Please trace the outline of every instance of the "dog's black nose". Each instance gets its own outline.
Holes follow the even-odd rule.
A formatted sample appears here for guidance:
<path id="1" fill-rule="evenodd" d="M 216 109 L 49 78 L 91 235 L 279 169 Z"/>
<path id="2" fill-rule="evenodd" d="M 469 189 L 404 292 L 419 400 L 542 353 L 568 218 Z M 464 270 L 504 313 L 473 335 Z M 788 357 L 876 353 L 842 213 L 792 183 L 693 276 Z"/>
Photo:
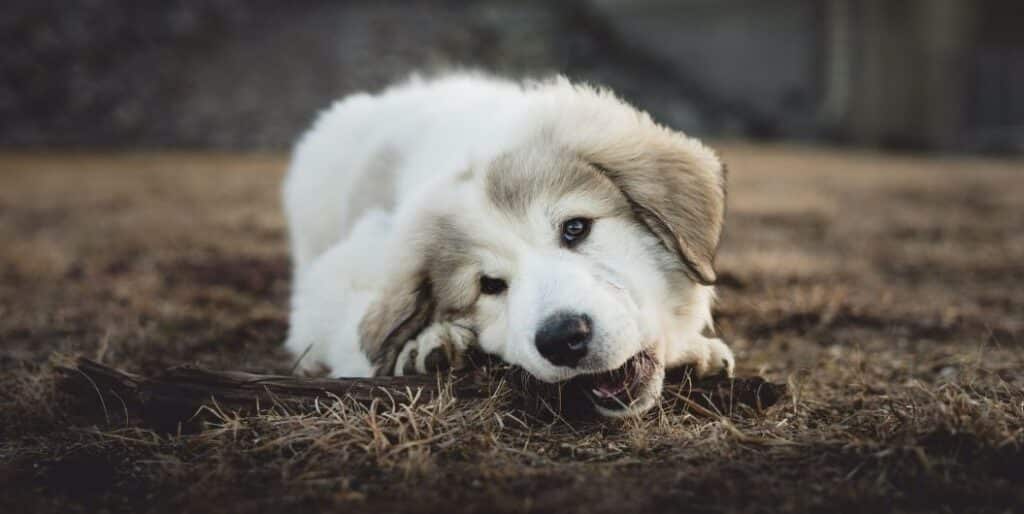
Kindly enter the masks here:
<path id="1" fill-rule="evenodd" d="M 587 353 L 587 348 L 592 336 L 592 321 L 586 314 L 579 314 L 560 312 L 549 316 L 542 324 L 535 336 L 535 343 L 539 353 L 553 364 L 560 366 L 574 367 Z"/>

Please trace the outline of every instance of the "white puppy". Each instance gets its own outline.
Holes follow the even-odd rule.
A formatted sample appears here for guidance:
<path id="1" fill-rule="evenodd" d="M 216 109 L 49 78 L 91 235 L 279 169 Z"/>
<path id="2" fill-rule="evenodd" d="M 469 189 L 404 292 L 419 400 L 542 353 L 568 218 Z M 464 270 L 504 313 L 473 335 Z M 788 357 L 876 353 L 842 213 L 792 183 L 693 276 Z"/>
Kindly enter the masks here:
<path id="1" fill-rule="evenodd" d="M 294 290 L 288 347 L 307 369 L 326 366 L 334 376 L 423 373 L 458 363 L 461 352 L 473 345 L 548 382 L 572 380 L 584 387 L 600 412 L 612 416 L 644 411 L 659 399 L 666 367 L 693 365 L 699 373 L 732 372 L 734 356 L 726 345 L 701 333 L 710 326 L 715 274 L 712 264 L 724 220 L 724 167 L 713 152 L 697 141 L 663 127 L 608 92 L 558 79 L 524 85 L 473 74 L 457 74 L 426 81 L 415 79 L 375 95 L 359 94 L 346 97 L 326 111 L 297 145 L 283 192 L 294 263 Z"/>

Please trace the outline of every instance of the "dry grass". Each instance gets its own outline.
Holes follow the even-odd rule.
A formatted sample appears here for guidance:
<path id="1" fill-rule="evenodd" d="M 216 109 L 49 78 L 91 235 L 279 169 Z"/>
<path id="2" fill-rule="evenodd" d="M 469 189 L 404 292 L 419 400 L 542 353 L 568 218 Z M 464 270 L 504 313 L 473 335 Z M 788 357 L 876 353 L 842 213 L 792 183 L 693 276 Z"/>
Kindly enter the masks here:
<path id="1" fill-rule="evenodd" d="M 198 434 L 163 434 L 110 422 L 60 403 L 49 364 L 54 352 L 82 355 L 145 373 L 185 361 L 220 368 L 286 372 L 290 361 L 278 346 L 286 330 L 287 262 L 276 192 L 283 161 L 276 157 L 219 154 L 0 156 L 0 292 L 0 508 L 7 512 L 130 511 L 245 511 L 328 508 L 349 512 L 694 511 L 800 512 L 1007 512 L 1024 507 L 1019 479 L 1024 473 L 1024 354 L 1020 347 L 1024 316 L 1024 230 L 1024 179 L 1021 162 L 900 157 L 794 148 L 727 146 L 723 152 L 732 169 L 729 224 L 719 263 L 723 277 L 718 312 L 719 330 L 738 352 L 740 372 L 791 383 L 792 397 L 761 416 L 746 409 L 705 413 L 668 408 L 622 422 L 539 421 L 512 407 L 506 394 L 483 400 L 387 401 L 366 405 L 340 399 L 321 403 L 317 412 L 276 412 L 242 418 L 211 405 L 212 421 Z"/>

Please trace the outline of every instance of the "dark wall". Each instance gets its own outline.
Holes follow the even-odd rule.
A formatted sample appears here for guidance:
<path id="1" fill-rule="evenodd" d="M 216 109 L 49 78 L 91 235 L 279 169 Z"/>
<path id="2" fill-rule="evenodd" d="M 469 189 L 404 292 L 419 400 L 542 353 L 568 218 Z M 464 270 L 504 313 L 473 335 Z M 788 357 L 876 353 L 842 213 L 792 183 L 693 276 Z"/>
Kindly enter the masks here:
<path id="1" fill-rule="evenodd" d="M 480 67 L 516 76 L 535 76 L 564 71 L 579 78 L 603 81 L 660 112 L 686 109 L 691 100 L 682 95 L 658 93 L 667 87 L 653 67 L 635 63 L 628 51 L 608 44 L 606 26 L 592 26 L 593 16 L 583 2 L 448 2 L 430 1 L 364 2 L 219 0 L 212 2 L 177 0 L 171 2 L 110 0 L 43 3 L 15 0 L 0 10 L 0 110 L 0 144 L 10 146 L 55 145 L 92 146 L 187 146 L 241 148 L 285 148 L 321 108 L 350 91 L 379 88 L 414 71 L 432 72 L 457 67 Z"/>
<path id="2" fill-rule="evenodd" d="M 905 7 L 880 9 L 883 21 L 837 18 L 835 12 L 863 12 L 854 0 L 681 0 L 445 1 L 209 0 L 107 0 L 57 1 L 8 0 L 0 6 L 0 146 L 191 147 L 285 149 L 318 111 L 334 99 L 358 89 L 377 89 L 416 70 L 428 72 L 462 66 L 479 67 L 514 76 L 537 76 L 558 72 L 608 85 L 670 125 L 701 135 L 841 140 L 865 144 L 887 144 L 930 132 L 914 112 L 932 112 L 927 103 L 894 110 L 916 96 L 912 80 L 897 97 L 883 97 L 893 73 L 875 74 L 867 81 L 850 56 L 863 55 L 875 32 L 850 36 L 849 30 L 900 25 L 898 17 L 913 7 L 914 0 L 898 0 Z M 1022 147 L 1024 88 L 1016 89 L 1024 70 L 1022 31 L 996 30 L 1020 9 L 1012 2 L 943 0 L 968 6 L 980 28 L 972 33 L 954 111 L 959 126 L 918 142 L 920 148 L 967 150 Z M 840 103 L 876 101 L 874 110 Z M 870 55 L 908 55 L 882 48 Z M 887 61 L 877 69 L 903 67 Z"/>

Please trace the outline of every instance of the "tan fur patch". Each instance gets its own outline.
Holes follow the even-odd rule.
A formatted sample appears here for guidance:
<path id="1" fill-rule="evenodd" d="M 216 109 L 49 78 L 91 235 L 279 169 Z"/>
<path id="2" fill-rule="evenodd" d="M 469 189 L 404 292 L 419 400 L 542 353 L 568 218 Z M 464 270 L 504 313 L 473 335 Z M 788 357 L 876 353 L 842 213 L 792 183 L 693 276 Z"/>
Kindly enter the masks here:
<path id="1" fill-rule="evenodd" d="M 359 325 L 360 345 L 373 366 L 375 375 L 392 375 L 395 361 L 405 342 L 413 338 L 429 324 L 434 314 L 434 302 L 429 282 L 421 280 L 408 283 L 395 281 L 381 293 L 379 299 L 370 306 Z"/>
<path id="2" fill-rule="evenodd" d="M 407 272 L 396 275 L 366 312 L 358 328 L 361 346 L 379 376 L 392 374 L 395 362 L 404 345 L 432 323 L 464 316 L 470 311 L 478 293 L 474 284 L 467 284 L 467 269 L 473 264 L 469 254 L 471 241 L 465 232 L 449 216 L 436 216 L 423 221 L 421 243 L 407 249 L 410 264 Z"/>
<path id="3" fill-rule="evenodd" d="M 701 169 L 702 163 L 691 157 L 686 151 L 665 138 L 652 138 L 644 141 L 646 147 L 623 154 L 600 148 L 591 149 L 584 155 L 618 186 L 630 200 L 636 214 L 665 245 L 680 256 L 692 273 L 692 278 L 702 284 L 713 284 L 716 278 L 713 264 L 724 221 L 725 191 L 720 170 Z"/>
<path id="4" fill-rule="evenodd" d="M 722 164 L 714 152 L 696 140 L 655 123 L 649 115 L 630 106 L 607 91 L 580 85 L 570 85 L 565 79 L 556 79 L 550 89 L 538 89 L 545 92 L 534 107 L 536 115 L 545 121 L 539 132 L 543 138 L 575 152 L 585 160 L 601 168 L 629 198 L 639 219 L 688 265 L 693 280 L 706 285 L 715 281 L 713 263 L 724 219 L 725 195 Z"/>
<path id="5" fill-rule="evenodd" d="M 609 215 L 628 214 L 628 207 L 616 185 L 595 168 L 567 149 L 555 147 L 549 143 L 504 154 L 491 163 L 485 178 L 486 194 L 491 203 L 504 212 L 518 216 L 525 215 L 530 206 L 541 200 L 552 201 L 571 194 L 583 195 L 597 204 L 610 207 Z"/>
<path id="6" fill-rule="evenodd" d="M 633 214 L 672 252 L 683 261 L 691 278 L 700 284 L 711 284 L 716 280 L 713 264 L 724 220 L 725 192 L 721 169 L 707 169 L 708 165 L 721 166 L 717 160 L 710 162 L 690 153 L 688 146 L 679 144 L 672 132 L 653 126 L 637 133 L 631 146 L 612 145 L 562 149 L 546 134 L 530 147 L 502 155 L 492 163 L 485 178 L 486 196 L 496 207 L 511 214 L 522 215 L 535 202 L 543 198 L 556 199 L 569 194 L 581 194 L 600 202 L 619 207 L 625 206 L 625 214 Z M 616 208 L 613 215 L 623 215 L 622 209 Z"/>

